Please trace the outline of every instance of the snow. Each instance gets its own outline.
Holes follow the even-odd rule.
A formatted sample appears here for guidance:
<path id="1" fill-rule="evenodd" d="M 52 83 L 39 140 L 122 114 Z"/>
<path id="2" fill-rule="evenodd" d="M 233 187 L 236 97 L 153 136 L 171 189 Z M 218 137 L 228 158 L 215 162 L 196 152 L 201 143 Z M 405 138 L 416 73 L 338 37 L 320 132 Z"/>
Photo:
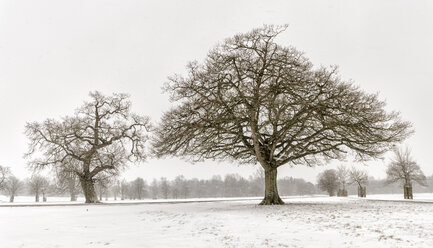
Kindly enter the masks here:
<path id="1" fill-rule="evenodd" d="M 401 201 L 381 201 L 353 198 L 322 197 L 285 198 L 286 206 L 257 206 L 258 200 L 241 200 L 205 202 L 109 205 L 81 205 L 38 207 L 0 207 L 0 246 L 4 248 L 27 247 L 61 248 L 78 247 L 433 247 L 433 204 Z"/>

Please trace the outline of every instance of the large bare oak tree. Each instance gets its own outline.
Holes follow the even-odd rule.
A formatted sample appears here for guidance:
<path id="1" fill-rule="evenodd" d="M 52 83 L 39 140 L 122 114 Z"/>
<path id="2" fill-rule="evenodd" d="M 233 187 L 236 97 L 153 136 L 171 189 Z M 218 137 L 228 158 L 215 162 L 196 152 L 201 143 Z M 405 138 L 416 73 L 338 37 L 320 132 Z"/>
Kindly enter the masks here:
<path id="1" fill-rule="evenodd" d="M 110 96 L 105 96 L 98 92 L 90 92 L 91 101 L 85 103 L 77 110 L 73 116 L 66 116 L 60 120 L 48 119 L 41 123 L 35 122 L 27 124 L 25 132 L 30 141 L 27 156 L 32 158 L 30 164 L 34 169 L 50 166 L 61 167 L 62 172 L 73 172 L 79 177 L 85 198 L 87 203 L 93 203 L 97 201 L 94 185 L 96 177 L 115 175 L 126 166 L 128 162 L 141 161 L 146 158 L 145 143 L 148 139 L 147 134 L 150 125 L 148 117 L 138 115 L 131 112 L 131 104 L 126 94 L 114 94 Z"/>
<path id="2" fill-rule="evenodd" d="M 177 75 L 170 77 L 165 89 L 169 93 L 176 106 L 163 115 L 160 125 L 156 130 L 156 137 L 153 143 L 155 154 L 161 157 L 168 156 L 180 156 L 195 161 L 206 159 L 224 160 L 229 159 L 242 163 L 259 163 L 265 171 L 265 196 L 261 204 L 284 204 L 277 192 L 277 168 L 285 164 L 294 165 L 302 164 L 312 166 L 326 159 L 339 158 L 351 150 L 361 158 L 365 159 L 379 156 L 389 149 L 394 143 L 402 141 L 410 134 L 410 123 L 401 121 L 398 113 L 384 111 L 385 102 L 379 100 L 377 94 L 368 94 L 351 84 L 340 79 L 335 68 L 317 68 L 300 52 L 294 48 L 282 46 L 276 43 L 275 39 L 286 27 L 265 26 L 228 39 L 210 51 L 203 63 L 194 62 L 187 64 L 188 75 L 184 76 Z"/>

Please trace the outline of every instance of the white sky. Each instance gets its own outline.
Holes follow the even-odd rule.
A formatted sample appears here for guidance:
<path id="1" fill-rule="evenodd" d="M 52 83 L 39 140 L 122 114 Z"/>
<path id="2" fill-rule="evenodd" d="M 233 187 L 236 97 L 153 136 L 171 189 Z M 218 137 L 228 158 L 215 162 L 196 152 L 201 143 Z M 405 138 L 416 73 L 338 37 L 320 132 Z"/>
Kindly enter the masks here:
<path id="1" fill-rule="evenodd" d="M 389 109 L 400 111 L 404 119 L 412 121 L 417 132 L 406 142 L 412 149 L 413 155 L 427 176 L 433 173 L 432 145 L 433 135 L 432 126 L 433 68 L 433 1 L 390 0 L 386 1 L 368 0 L 264 1 L 253 0 L 237 1 L 219 1 L 185 0 L 181 1 L 103 0 L 76 0 L 72 1 L 54 0 L 1 0 L 0 8 L 0 165 L 11 167 L 14 173 L 21 178 L 29 176 L 23 155 L 27 147 L 27 140 L 23 133 L 26 121 L 41 121 L 47 118 L 55 118 L 72 113 L 86 99 L 89 91 L 98 90 L 108 94 L 115 92 L 130 93 L 135 112 L 151 116 L 153 121 L 158 121 L 162 112 L 170 107 L 167 95 L 162 94 L 161 87 L 169 75 L 185 72 L 186 62 L 193 60 L 202 60 L 210 49 L 218 42 L 239 32 L 245 32 L 265 24 L 289 24 L 287 31 L 280 36 L 279 43 L 286 45 L 292 45 L 305 52 L 315 65 L 338 65 L 343 78 L 352 80 L 367 92 L 380 92 L 381 99 L 386 99 Z M 256 171 L 254 166 L 239 166 L 223 162 L 217 163 L 209 162 L 192 165 L 176 159 L 164 160 L 151 160 L 141 165 L 134 165 L 124 174 L 129 180 L 138 176 L 148 179 L 164 176 L 171 178 L 183 173 L 186 177 L 208 178 L 215 174 L 238 173 L 246 177 Z M 282 166 L 279 171 L 279 176 L 293 176 L 315 181 L 317 173 L 326 167 L 309 168 Z M 366 163 L 372 176 L 384 177 L 386 160 Z"/>

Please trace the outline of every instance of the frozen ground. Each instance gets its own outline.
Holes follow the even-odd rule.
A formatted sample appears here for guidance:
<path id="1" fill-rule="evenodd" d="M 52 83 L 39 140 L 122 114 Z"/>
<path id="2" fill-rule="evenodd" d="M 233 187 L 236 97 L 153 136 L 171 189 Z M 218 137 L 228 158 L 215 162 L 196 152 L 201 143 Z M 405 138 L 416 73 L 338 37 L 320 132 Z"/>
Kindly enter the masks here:
<path id="1" fill-rule="evenodd" d="M 416 203 L 388 201 L 374 201 L 354 198 L 316 197 L 313 198 L 293 198 L 285 200 L 287 204 L 283 206 L 257 206 L 258 200 L 206 202 L 195 203 L 123 205 L 90 205 L 35 207 L 0 207 L 0 248 L 19 247 L 45 248 L 58 247 L 227 247 L 433 247 L 433 203 Z"/>

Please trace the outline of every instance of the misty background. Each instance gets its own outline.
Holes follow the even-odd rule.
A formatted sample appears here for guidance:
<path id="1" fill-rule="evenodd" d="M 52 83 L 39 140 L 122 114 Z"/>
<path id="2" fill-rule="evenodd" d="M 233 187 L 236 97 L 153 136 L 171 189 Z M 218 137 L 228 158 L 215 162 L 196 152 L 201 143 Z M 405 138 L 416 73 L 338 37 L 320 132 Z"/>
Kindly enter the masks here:
<path id="1" fill-rule="evenodd" d="M 27 139 L 23 133 L 25 122 L 37 121 L 69 115 L 88 98 L 89 91 L 97 90 L 107 94 L 121 92 L 130 94 L 134 112 L 150 116 L 153 123 L 159 122 L 160 115 L 172 105 L 161 89 L 169 75 L 186 73 L 185 65 L 192 60 L 202 61 L 208 52 L 219 42 L 240 32 L 245 32 L 265 24 L 289 24 L 289 28 L 276 39 L 279 44 L 286 46 L 291 45 L 302 51 L 317 66 L 337 65 L 343 78 L 350 79 L 367 92 L 378 92 L 381 99 L 386 99 L 388 110 L 400 111 L 402 118 L 413 123 L 415 134 L 405 142 L 412 150 L 412 155 L 428 177 L 433 173 L 431 150 L 433 137 L 430 97 L 433 93 L 432 79 L 433 37 L 433 2 L 420 0 L 416 6 L 409 1 L 321 1 L 212 1 L 106 1 L 69 1 L 49 0 L 35 1 L 28 0 L 18 1 L 6 0 L 0 3 L 0 165 L 9 167 L 16 176 L 22 178 L 30 176 L 23 155 L 27 148 Z M 193 164 L 177 159 L 149 159 L 146 163 L 131 166 L 123 175 L 128 181 L 140 176 L 150 183 L 153 178 L 165 177 L 171 180 L 182 173 L 187 178 L 209 179 L 215 175 L 237 174 L 246 177 L 254 174 L 258 166 L 240 166 L 226 162 L 207 162 Z M 327 168 L 342 164 L 349 165 L 355 164 L 349 158 L 346 162 L 334 161 L 328 166 L 315 168 L 282 166 L 279 170 L 279 178 L 290 176 L 307 180 L 315 183 L 317 174 Z M 391 154 L 386 154 L 383 160 L 371 161 L 358 165 L 377 178 L 384 178 L 387 163 Z"/>

